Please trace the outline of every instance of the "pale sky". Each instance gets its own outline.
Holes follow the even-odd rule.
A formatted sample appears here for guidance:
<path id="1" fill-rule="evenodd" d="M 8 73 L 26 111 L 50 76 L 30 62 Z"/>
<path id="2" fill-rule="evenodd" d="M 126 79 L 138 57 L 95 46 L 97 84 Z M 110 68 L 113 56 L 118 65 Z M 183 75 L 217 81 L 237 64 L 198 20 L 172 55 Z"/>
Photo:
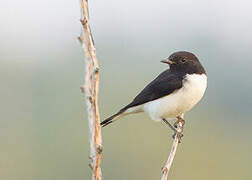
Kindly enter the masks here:
<path id="1" fill-rule="evenodd" d="M 252 13 L 251 9 L 252 5 L 251 1 L 247 0 L 238 1 L 234 0 L 207 0 L 159 0 L 153 1 L 147 0 L 132 0 L 122 1 L 114 0 L 104 1 L 90 0 L 90 12 L 92 24 L 92 28 L 96 38 L 102 40 L 107 37 L 129 41 L 137 39 L 148 41 L 144 35 L 148 34 L 149 41 L 156 40 L 158 35 L 165 39 L 167 34 L 176 34 L 180 29 L 185 31 L 184 36 L 188 36 L 192 33 L 207 34 L 211 37 L 216 39 L 220 39 L 220 43 L 226 42 L 223 46 L 230 45 L 233 49 L 237 46 L 246 48 L 252 46 L 252 38 L 251 34 L 252 28 Z M 29 58 L 25 58 L 27 54 L 37 54 L 47 48 L 52 49 L 62 46 L 70 46 L 75 40 L 80 31 L 79 16 L 79 1 L 61 0 L 50 0 L 36 1 L 28 0 L 20 1 L 15 0 L 11 1 L 0 1 L 1 13 L 0 19 L 1 23 L 0 35 L 1 37 L 1 48 L 3 52 L 4 59 L 16 59 L 9 56 L 15 51 L 20 54 L 22 61 L 30 61 Z"/>

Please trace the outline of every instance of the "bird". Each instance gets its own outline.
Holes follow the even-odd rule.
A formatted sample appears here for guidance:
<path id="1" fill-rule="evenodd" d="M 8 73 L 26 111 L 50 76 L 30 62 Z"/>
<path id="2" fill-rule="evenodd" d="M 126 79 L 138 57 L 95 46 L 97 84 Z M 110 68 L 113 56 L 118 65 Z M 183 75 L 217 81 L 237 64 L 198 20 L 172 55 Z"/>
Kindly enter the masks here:
<path id="1" fill-rule="evenodd" d="M 181 122 L 183 126 L 185 122 L 184 118 L 184 114 L 193 108 L 202 98 L 204 94 L 207 87 L 207 76 L 206 72 L 204 68 L 201 64 L 198 58 L 193 53 L 185 51 L 179 51 L 173 53 L 167 58 L 161 61 L 161 62 L 169 65 L 169 68 L 161 73 L 142 90 L 133 100 L 133 101 L 118 111 L 118 112 L 101 122 L 100 126 L 104 127 L 108 125 L 122 117 L 126 115 L 137 113 L 144 112 L 148 113 L 151 119 L 155 121 L 163 121 L 171 127 L 175 132 L 179 122 Z M 179 119 L 172 126 L 167 120 L 173 118 Z"/>

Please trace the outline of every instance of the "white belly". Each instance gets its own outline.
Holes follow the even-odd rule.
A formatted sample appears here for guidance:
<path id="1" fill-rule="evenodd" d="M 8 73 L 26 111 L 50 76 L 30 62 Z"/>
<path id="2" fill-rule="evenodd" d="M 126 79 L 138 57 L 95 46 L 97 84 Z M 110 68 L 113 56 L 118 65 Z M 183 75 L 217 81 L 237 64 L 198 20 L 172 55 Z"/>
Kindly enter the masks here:
<path id="1" fill-rule="evenodd" d="M 183 87 L 180 89 L 174 92 L 170 95 L 164 97 L 144 104 L 143 106 L 143 110 L 148 113 L 152 119 L 156 121 L 160 121 L 163 117 L 167 119 L 176 117 L 188 111 L 199 102 L 203 95 L 207 86 L 207 78 L 205 74 L 197 75 L 199 74 L 193 74 L 191 75 L 186 75 L 186 77 L 184 81 L 183 82 Z"/>

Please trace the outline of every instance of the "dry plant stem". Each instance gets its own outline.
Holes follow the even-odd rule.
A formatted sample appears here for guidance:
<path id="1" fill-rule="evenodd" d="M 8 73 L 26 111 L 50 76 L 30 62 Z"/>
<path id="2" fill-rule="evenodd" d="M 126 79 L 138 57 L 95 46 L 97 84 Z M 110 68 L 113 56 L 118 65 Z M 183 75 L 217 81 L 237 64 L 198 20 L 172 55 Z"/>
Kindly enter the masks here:
<path id="1" fill-rule="evenodd" d="M 99 70 L 98 61 L 96 57 L 96 52 L 91 32 L 90 27 L 89 21 L 88 4 L 87 0 L 80 0 L 81 10 L 81 18 L 82 30 L 81 34 L 79 38 L 83 48 L 85 56 L 86 71 L 85 78 L 85 86 L 81 86 L 82 93 L 85 93 L 86 97 L 87 108 L 89 125 L 89 130 L 90 152 L 90 157 L 91 161 L 90 166 L 92 170 L 92 180 L 103 180 L 100 165 L 101 161 L 102 145 L 102 140 L 100 122 L 99 110 L 98 105 L 98 100 L 99 78 Z"/>
<path id="2" fill-rule="evenodd" d="M 175 156 L 178 145 L 180 141 L 181 136 L 180 135 L 182 134 L 183 130 L 183 124 L 184 123 L 180 122 L 178 124 L 177 132 L 174 139 L 170 153 L 167 161 L 165 165 L 162 170 L 161 179 L 162 180 L 167 180 L 168 176 L 173 160 Z"/>

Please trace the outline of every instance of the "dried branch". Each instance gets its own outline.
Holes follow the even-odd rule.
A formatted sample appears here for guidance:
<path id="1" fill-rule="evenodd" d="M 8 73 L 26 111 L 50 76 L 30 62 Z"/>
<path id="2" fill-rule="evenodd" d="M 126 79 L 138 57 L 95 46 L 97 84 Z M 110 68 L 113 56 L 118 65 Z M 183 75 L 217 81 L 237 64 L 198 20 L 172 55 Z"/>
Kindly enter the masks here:
<path id="1" fill-rule="evenodd" d="M 175 156 L 178 145 L 180 142 L 181 137 L 183 130 L 183 124 L 184 123 L 180 122 L 176 125 L 178 126 L 177 131 L 177 133 L 175 135 L 171 150 L 167 161 L 165 165 L 162 170 L 161 180 L 167 180 L 168 176 L 173 160 Z"/>
<path id="2" fill-rule="evenodd" d="M 100 165 L 101 161 L 102 145 L 102 140 L 100 122 L 99 110 L 98 105 L 98 100 L 99 78 L 99 70 L 98 61 L 96 56 L 96 52 L 91 32 L 90 27 L 89 19 L 88 4 L 87 0 L 80 0 L 81 10 L 81 17 L 82 31 L 79 40 L 81 43 L 84 51 L 85 57 L 86 70 L 85 79 L 85 86 L 81 86 L 81 90 L 86 96 L 86 100 L 88 116 L 89 124 L 89 130 L 90 152 L 90 157 L 91 161 L 90 166 L 92 170 L 92 180 L 103 180 Z"/>

